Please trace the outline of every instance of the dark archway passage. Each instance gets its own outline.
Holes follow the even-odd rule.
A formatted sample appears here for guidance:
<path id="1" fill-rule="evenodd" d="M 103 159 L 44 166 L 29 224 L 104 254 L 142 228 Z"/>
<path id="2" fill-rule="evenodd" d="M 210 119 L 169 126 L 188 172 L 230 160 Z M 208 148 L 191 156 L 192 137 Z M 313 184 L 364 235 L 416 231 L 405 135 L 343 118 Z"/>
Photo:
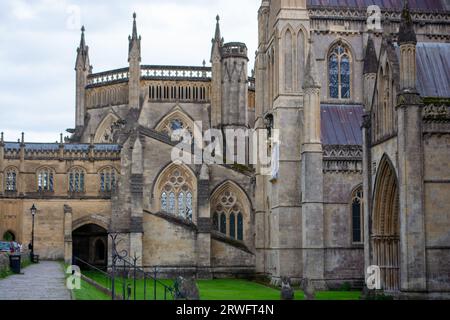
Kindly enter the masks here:
<path id="1" fill-rule="evenodd" d="M 399 211 L 399 195 L 397 179 L 394 168 L 388 159 L 384 158 L 381 162 L 376 184 L 374 203 L 373 228 L 372 238 L 373 244 L 373 251 L 372 255 L 374 264 L 380 267 L 381 271 L 381 278 L 382 290 L 393 292 L 400 290 L 400 234 Z"/>
<path id="2" fill-rule="evenodd" d="M 73 247 L 73 256 L 94 266 L 100 268 L 107 268 L 107 245 L 108 237 L 107 230 L 95 224 L 88 224 L 77 229 L 72 233 Z M 87 267 L 82 263 L 76 263 L 82 268 Z"/>
<path id="3" fill-rule="evenodd" d="M 8 231 L 4 233 L 2 240 L 5 241 L 16 241 L 16 239 L 15 235 L 12 231 Z"/>

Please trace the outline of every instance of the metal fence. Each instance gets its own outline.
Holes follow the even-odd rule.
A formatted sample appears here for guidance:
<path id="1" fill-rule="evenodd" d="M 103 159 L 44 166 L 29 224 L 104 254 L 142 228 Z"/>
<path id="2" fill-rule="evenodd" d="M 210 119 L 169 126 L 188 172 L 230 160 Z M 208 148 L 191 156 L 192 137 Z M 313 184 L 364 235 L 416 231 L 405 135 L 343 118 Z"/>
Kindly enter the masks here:
<path id="1" fill-rule="evenodd" d="M 158 268 L 155 266 L 151 272 L 146 271 L 137 265 L 139 258 L 135 256 L 130 258 L 126 250 L 117 251 L 117 247 L 121 240 L 117 240 L 118 234 L 110 235 L 112 246 L 112 251 L 111 262 L 105 270 L 91 264 L 77 257 L 73 257 L 73 263 L 88 270 L 96 273 L 96 277 L 87 277 L 96 282 L 104 288 L 109 290 L 113 301 L 117 299 L 130 300 L 158 300 L 158 298 L 165 300 L 173 300 L 177 295 L 177 285 L 170 286 L 158 279 Z M 142 289 L 142 293 L 138 292 Z"/>

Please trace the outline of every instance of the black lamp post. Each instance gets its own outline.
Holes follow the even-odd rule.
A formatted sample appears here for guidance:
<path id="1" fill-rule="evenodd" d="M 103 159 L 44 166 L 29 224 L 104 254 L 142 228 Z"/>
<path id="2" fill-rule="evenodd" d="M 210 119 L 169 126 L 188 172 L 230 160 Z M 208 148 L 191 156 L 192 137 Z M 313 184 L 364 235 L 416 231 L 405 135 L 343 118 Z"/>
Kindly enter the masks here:
<path id="1" fill-rule="evenodd" d="M 35 216 L 37 212 L 37 209 L 34 203 L 30 209 L 30 210 L 32 217 L 32 231 L 31 248 L 31 252 L 30 254 L 32 263 L 34 260 L 34 230 L 35 220 Z"/>

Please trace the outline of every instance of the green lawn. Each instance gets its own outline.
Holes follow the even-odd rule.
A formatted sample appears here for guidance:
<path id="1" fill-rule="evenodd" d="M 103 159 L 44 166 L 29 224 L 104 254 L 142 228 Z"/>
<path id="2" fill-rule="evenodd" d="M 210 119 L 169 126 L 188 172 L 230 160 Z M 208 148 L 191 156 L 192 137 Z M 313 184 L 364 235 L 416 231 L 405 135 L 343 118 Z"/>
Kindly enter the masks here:
<path id="1" fill-rule="evenodd" d="M 246 280 L 232 279 L 217 279 L 215 280 L 201 280 L 197 281 L 201 297 L 201 300 L 233 300 L 237 301 L 248 300 L 280 300 L 280 290 L 254 282 Z M 316 293 L 316 300 L 358 300 L 360 296 L 360 292 L 356 291 L 325 291 Z M 105 300 L 105 295 L 86 283 L 84 283 L 81 290 L 75 293 L 78 300 Z M 95 272 L 83 272 L 83 274 L 105 287 L 111 289 L 111 283 L 109 279 L 101 273 Z M 156 285 L 156 296 L 157 300 L 164 300 L 164 294 L 165 290 L 163 284 L 173 286 L 173 280 L 161 280 Z M 146 300 L 153 300 L 155 296 L 154 293 L 154 284 L 152 280 L 147 280 L 146 285 Z M 144 280 L 137 280 L 136 285 L 136 295 L 138 300 L 144 300 Z M 116 278 L 116 294 L 123 295 L 123 280 L 120 278 Z M 131 285 L 131 300 L 134 297 L 133 280 L 127 280 L 125 286 Z M 299 290 L 295 295 L 296 300 L 303 300 L 303 292 Z M 167 299 L 172 299 L 171 295 L 167 292 Z"/>

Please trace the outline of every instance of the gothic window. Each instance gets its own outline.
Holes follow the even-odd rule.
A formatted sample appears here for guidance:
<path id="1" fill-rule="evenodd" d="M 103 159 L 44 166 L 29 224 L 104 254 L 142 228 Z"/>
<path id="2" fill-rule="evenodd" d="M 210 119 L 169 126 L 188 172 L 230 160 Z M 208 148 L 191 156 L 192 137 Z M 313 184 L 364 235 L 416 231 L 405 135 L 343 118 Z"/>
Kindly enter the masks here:
<path id="1" fill-rule="evenodd" d="M 363 227 L 362 223 L 363 221 L 362 217 L 363 211 L 363 195 L 362 188 L 358 188 L 354 193 L 352 197 L 352 203 L 351 207 L 352 213 L 352 243 L 363 243 L 363 231 L 362 233 Z"/>
<path id="2" fill-rule="evenodd" d="M 111 167 L 107 167 L 107 168 L 102 169 L 99 174 L 100 180 L 100 191 L 103 192 L 110 192 L 115 191 L 116 187 L 117 180 L 116 179 L 116 171 L 115 169 Z"/>
<path id="3" fill-rule="evenodd" d="M 342 42 L 338 42 L 332 49 L 328 57 L 329 89 L 329 94 L 330 98 L 339 99 L 350 99 L 351 95 L 351 59 L 350 50 Z"/>
<path id="4" fill-rule="evenodd" d="M 247 204 L 243 197 L 242 192 L 230 183 L 227 183 L 216 191 L 211 200 L 211 204 L 214 228 L 221 233 L 233 239 L 244 241 L 244 212 L 248 212 Z"/>
<path id="5" fill-rule="evenodd" d="M 178 166 L 172 166 L 174 167 L 163 175 L 160 182 L 161 188 L 161 193 L 159 198 L 160 210 L 163 212 L 178 216 L 178 217 L 192 221 L 193 217 L 193 178 L 186 169 Z"/>
<path id="6" fill-rule="evenodd" d="M 176 110 L 164 118 L 156 127 L 156 131 L 163 133 L 172 138 L 172 140 L 177 141 L 181 139 L 183 133 L 186 129 L 192 136 L 193 130 L 194 125 L 192 120 L 182 112 L 181 108 L 177 107 Z"/>
<path id="7" fill-rule="evenodd" d="M 83 170 L 79 168 L 74 168 L 76 169 L 72 169 L 69 173 L 69 192 L 74 193 L 80 193 L 84 192 L 85 184 L 85 175 L 84 170 Z"/>
<path id="8" fill-rule="evenodd" d="M 17 191 L 17 173 L 16 169 L 12 168 L 6 170 L 5 180 L 5 191 L 9 192 L 13 192 Z"/>
<path id="9" fill-rule="evenodd" d="M 237 239 L 241 241 L 243 241 L 243 216 L 240 212 L 238 215 L 237 222 Z"/>
<path id="10" fill-rule="evenodd" d="M 48 168 L 44 168 L 39 170 L 37 175 L 38 183 L 38 191 L 41 192 L 54 192 L 54 172 L 52 169 Z"/>
<path id="11" fill-rule="evenodd" d="M 219 216 L 221 217 L 220 220 L 220 231 L 222 234 L 226 234 L 227 229 L 226 226 L 226 217 L 225 213 L 223 213 Z"/>
<path id="12" fill-rule="evenodd" d="M 213 228 L 215 231 L 219 231 L 219 218 L 217 213 L 214 213 L 213 216 Z"/>
<path id="13" fill-rule="evenodd" d="M 230 237 L 234 239 L 236 238 L 236 230 L 235 215 L 236 214 L 232 213 L 230 215 Z"/>

